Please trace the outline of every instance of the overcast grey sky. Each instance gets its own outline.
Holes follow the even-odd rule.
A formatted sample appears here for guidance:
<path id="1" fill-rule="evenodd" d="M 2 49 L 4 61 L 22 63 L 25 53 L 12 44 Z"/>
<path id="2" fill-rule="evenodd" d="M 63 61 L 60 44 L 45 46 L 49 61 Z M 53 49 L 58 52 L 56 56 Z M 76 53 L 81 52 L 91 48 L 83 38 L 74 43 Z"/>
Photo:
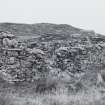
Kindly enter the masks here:
<path id="1" fill-rule="evenodd" d="M 69 24 L 74 26 L 77 27 L 85 29 L 94 30 L 99 33 L 105 34 L 105 0 L 0 0 L 0 22 L 8 22 L 25 23 L 42 23 L 40 22 L 46 23 Z"/>

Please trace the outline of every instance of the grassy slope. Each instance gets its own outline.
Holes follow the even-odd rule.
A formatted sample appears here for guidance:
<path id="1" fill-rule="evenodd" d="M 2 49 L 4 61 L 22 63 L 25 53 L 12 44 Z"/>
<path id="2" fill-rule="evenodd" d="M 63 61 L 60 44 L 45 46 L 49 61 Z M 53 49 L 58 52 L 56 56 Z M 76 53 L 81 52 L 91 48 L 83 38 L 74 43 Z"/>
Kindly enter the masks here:
<path id="1" fill-rule="evenodd" d="M 68 34 L 71 34 L 75 32 L 73 31 L 78 32 L 80 29 L 72 27 L 72 26 L 67 25 L 63 24 L 59 25 L 53 24 L 44 23 L 36 24 L 22 24 L 8 23 L 0 23 L 0 31 L 9 31 L 13 33 L 14 35 L 19 36 L 25 36 L 25 37 L 30 35 L 31 36 L 38 36 L 36 35 L 41 36 L 48 33 L 57 34 L 58 32 L 59 36 L 61 34 L 66 34 L 64 35 Z"/>
<path id="2" fill-rule="evenodd" d="M 105 100 L 104 102 L 105 97 L 105 94 L 99 92 L 99 90 L 94 88 L 91 88 L 91 89 L 86 92 L 87 91 L 84 91 L 80 93 L 75 94 L 71 94 L 69 95 L 65 92 L 59 94 L 58 90 L 57 92 L 54 93 L 56 94 L 35 94 L 37 93 L 30 94 L 26 93 L 22 94 L 18 92 L 14 93 L 10 91 L 8 92 L 4 92 L 0 94 L 0 105 L 105 105 Z"/>

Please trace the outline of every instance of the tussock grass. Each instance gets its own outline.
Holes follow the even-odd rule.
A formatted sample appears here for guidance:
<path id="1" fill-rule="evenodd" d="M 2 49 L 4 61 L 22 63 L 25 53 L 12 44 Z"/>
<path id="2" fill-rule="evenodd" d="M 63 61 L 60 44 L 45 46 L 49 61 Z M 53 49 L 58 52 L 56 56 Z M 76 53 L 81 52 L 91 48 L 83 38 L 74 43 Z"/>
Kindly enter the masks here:
<path id="1" fill-rule="evenodd" d="M 14 93 L 14 94 L 10 92 L 10 93 L 3 94 L 5 93 L 0 94 L 0 105 L 105 105 L 105 96 L 104 92 L 103 95 L 99 90 L 98 88 L 93 87 L 86 91 L 79 92 L 76 94 L 70 94 L 68 95 L 66 91 L 64 91 L 60 93 L 57 91 L 56 90 L 55 94 L 50 94 L 52 93 L 46 94 L 25 94 L 22 96 L 21 97 L 18 93 Z"/>

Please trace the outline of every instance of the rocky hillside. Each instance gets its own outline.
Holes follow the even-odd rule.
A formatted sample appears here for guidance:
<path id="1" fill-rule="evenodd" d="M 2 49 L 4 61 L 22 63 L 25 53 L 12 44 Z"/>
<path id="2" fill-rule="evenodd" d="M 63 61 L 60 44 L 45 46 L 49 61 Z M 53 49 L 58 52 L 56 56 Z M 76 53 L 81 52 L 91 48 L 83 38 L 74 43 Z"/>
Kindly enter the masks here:
<path id="1" fill-rule="evenodd" d="M 15 81 L 22 81 L 32 82 L 37 80 L 41 78 L 49 78 L 46 80 L 52 81 L 54 82 L 56 77 L 56 82 L 59 81 L 63 81 L 63 83 L 71 83 L 71 82 L 80 80 L 83 84 L 88 85 L 93 85 L 97 83 L 97 74 L 101 74 L 103 82 L 105 79 L 104 71 L 105 67 L 105 36 L 103 35 L 98 34 L 93 31 L 85 30 L 76 28 L 72 26 L 64 24 L 56 25 L 58 24 L 50 24 L 46 23 L 36 24 L 21 24 L 5 23 L 1 23 L 0 26 L 0 51 L 1 49 L 0 56 L 0 67 L 1 77 L 5 79 L 6 80 L 14 82 Z M 49 83 L 48 81 L 46 82 Z"/>

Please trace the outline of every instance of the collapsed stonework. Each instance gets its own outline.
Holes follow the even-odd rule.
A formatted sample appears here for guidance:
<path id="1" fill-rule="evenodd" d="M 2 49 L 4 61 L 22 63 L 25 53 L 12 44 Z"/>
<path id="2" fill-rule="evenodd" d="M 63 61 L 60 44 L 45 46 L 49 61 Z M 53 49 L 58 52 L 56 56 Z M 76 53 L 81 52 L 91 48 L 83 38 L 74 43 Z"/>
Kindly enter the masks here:
<path id="1" fill-rule="evenodd" d="M 35 71 L 32 71 L 34 66 L 33 65 L 35 62 L 40 64 L 38 65 L 42 65 L 39 63 L 44 62 L 43 59 L 44 52 L 42 50 L 38 49 L 30 49 L 25 46 L 23 46 L 27 44 L 22 42 L 21 43 L 17 41 L 15 36 L 9 32 L 0 32 L 0 71 L 2 71 L 8 74 L 10 74 L 11 78 L 12 79 L 7 81 L 33 81 L 31 80 L 32 78 L 30 73 L 33 73 L 34 76 L 35 72 L 34 74 Z M 40 60 L 38 61 L 35 60 Z"/>

